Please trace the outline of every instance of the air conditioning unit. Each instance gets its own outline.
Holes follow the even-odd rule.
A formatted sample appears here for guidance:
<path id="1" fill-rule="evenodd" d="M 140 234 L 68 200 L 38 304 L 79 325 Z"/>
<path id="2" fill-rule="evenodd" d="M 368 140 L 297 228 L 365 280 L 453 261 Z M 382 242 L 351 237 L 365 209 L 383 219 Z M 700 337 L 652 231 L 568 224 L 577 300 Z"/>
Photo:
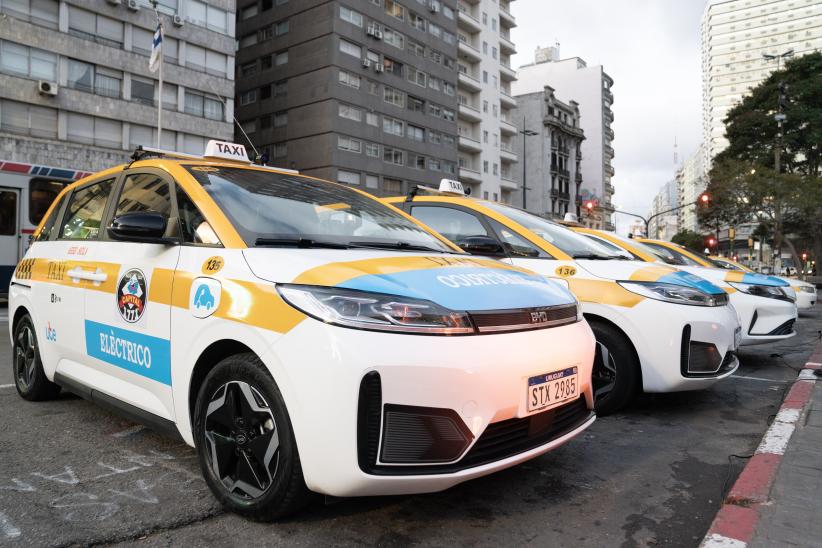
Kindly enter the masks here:
<path id="1" fill-rule="evenodd" d="M 362 59 L 362 66 L 365 68 L 370 68 L 371 64 L 371 60 L 367 58 L 363 58 L 365 59 Z"/>
<path id="2" fill-rule="evenodd" d="M 115 5 L 119 5 L 121 4 L 121 0 L 107 0 L 109 4 Z"/>
<path id="3" fill-rule="evenodd" d="M 439 5 L 432 2 L 432 3 L 429 4 L 429 9 L 431 13 L 438 13 L 440 9 Z"/>
<path id="4" fill-rule="evenodd" d="M 58 86 L 56 82 L 44 81 L 40 80 L 42 81 L 38 81 L 38 92 L 43 95 L 56 96 L 58 92 Z"/>
<path id="5" fill-rule="evenodd" d="M 374 36 L 374 38 L 378 40 L 382 40 L 383 38 L 383 31 L 381 30 L 376 30 Z"/>
<path id="6" fill-rule="evenodd" d="M 369 24 L 366 29 L 366 35 L 374 37 L 379 31 L 379 27 L 375 24 Z"/>
<path id="7" fill-rule="evenodd" d="M 182 27 L 184 24 L 184 20 L 182 16 L 178 14 L 174 14 L 172 18 L 172 22 L 174 26 L 178 27 Z"/>
<path id="8" fill-rule="evenodd" d="M 129 10 L 135 11 L 139 11 L 140 7 L 138 0 L 127 0 L 127 6 Z"/>
<path id="9" fill-rule="evenodd" d="M 383 64 L 379 63 L 377 63 L 374 68 L 376 72 L 384 72 L 385 68 Z"/>

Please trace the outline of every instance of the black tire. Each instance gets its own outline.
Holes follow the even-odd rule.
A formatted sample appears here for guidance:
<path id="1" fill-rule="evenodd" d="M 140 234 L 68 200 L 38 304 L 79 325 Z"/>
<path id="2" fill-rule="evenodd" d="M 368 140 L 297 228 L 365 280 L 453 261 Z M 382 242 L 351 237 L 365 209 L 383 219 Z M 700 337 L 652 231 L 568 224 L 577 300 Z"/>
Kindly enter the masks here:
<path id="1" fill-rule="evenodd" d="M 613 413 L 623 408 L 632 401 L 640 385 L 640 367 L 634 349 L 624 334 L 608 324 L 595 321 L 589 322 L 597 342 L 592 381 L 594 389 L 595 409 L 598 414 L 605 415 Z"/>
<path id="2" fill-rule="evenodd" d="M 250 352 L 228 357 L 216 365 L 205 378 L 197 396 L 194 426 L 194 438 L 203 475 L 213 494 L 226 509 L 254 520 L 269 521 L 285 517 L 304 507 L 311 499 L 311 493 L 306 487 L 296 444 L 288 412 L 278 387 L 258 357 Z"/>
<path id="3" fill-rule="evenodd" d="M 13 339 L 12 364 L 15 383 L 18 394 L 23 398 L 30 401 L 44 401 L 54 399 L 59 395 L 61 388 L 46 377 L 42 365 L 36 331 L 31 316 L 27 312 L 18 322 L 14 330 Z"/>

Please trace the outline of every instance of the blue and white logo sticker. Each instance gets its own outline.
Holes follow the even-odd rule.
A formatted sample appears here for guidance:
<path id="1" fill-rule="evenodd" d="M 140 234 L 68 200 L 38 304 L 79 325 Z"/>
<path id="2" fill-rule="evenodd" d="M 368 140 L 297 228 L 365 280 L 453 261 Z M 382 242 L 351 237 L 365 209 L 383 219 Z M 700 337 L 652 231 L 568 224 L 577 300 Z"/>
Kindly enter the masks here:
<path id="1" fill-rule="evenodd" d="M 204 277 L 199 277 L 193 281 L 190 292 L 189 309 L 194 317 L 201 318 L 206 318 L 212 315 L 219 307 L 221 295 L 221 283 L 215 279 Z"/>
<path id="2" fill-rule="evenodd" d="M 167 385 L 171 386 L 170 351 L 170 341 L 136 332 L 86 320 L 85 325 L 86 351 L 88 355 L 139 375 Z"/>

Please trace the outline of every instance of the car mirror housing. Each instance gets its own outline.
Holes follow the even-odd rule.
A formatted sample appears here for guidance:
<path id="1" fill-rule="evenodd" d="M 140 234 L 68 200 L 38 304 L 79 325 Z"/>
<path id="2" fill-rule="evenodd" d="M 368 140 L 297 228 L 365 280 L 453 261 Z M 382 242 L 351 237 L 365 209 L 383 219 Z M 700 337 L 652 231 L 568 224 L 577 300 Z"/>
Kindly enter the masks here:
<path id="1" fill-rule="evenodd" d="M 472 236 L 461 239 L 456 242 L 458 246 L 468 253 L 475 255 L 498 256 L 505 255 L 504 247 L 495 239 L 487 236 Z"/>
<path id="2" fill-rule="evenodd" d="M 115 240 L 148 243 L 175 244 L 176 240 L 165 237 L 168 220 L 164 215 L 154 212 L 134 212 L 120 215 L 113 220 L 107 231 L 110 238 Z"/>

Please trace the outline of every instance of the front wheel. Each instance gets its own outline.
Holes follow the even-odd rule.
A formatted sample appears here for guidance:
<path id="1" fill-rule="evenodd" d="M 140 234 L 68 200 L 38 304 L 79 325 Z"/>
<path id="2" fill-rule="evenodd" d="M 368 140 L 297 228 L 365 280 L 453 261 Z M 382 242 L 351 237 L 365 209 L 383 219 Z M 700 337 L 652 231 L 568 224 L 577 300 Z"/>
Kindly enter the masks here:
<path id="1" fill-rule="evenodd" d="M 596 339 L 596 348 L 592 379 L 596 412 L 601 415 L 605 415 L 618 411 L 627 405 L 633 399 L 640 381 L 640 369 L 638 360 L 630 343 L 622 333 L 609 325 L 591 320 L 590 325 Z"/>
<path id="2" fill-rule="evenodd" d="M 50 381 L 46 376 L 42 366 L 36 333 L 30 314 L 25 314 L 15 326 L 13 338 L 13 369 L 15 385 L 19 395 L 28 401 L 42 401 L 56 398 L 61 390 L 60 386 Z"/>
<path id="3" fill-rule="evenodd" d="M 199 391 L 195 412 L 195 438 L 200 465 L 207 483 L 217 499 L 229 510 L 252 519 L 268 521 L 287 516 L 298 510 L 308 502 L 310 493 L 305 485 L 298 453 L 288 413 L 279 390 L 263 364 L 254 354 L 242 354 L 225 358 L 207 375 Z"/>

